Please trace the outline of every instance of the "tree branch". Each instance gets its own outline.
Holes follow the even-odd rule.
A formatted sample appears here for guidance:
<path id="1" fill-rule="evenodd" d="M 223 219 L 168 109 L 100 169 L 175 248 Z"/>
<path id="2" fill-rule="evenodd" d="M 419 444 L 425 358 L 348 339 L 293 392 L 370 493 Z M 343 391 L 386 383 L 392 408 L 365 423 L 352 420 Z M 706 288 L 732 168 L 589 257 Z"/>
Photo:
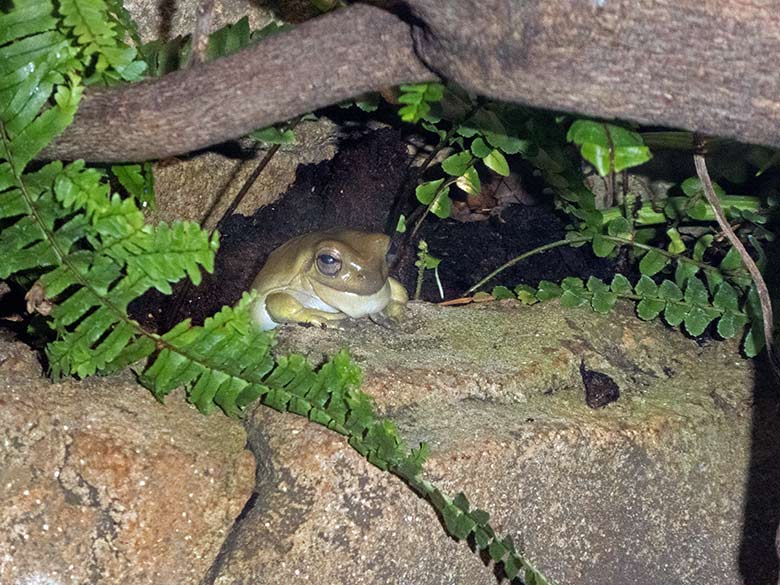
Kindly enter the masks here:
<path id="1" fill-rule="evenodd" d="M 51 159 L 84 159 L 95 162 L 140 161 L 178 155 L 242 136 L 252 131 L 378 88 L 400 83 L 432 80 L 436 77 L 415 57 L 409 25 L 387 12 L 370 6 L 356 5 L 305 23 L 288 32 L 275 35 L 238 53 L 146 82 L 106 89 L 90 89 L 80 107 L 74 122 L 40 157 Z"/>
<path id="2" fill-rule="evenodd" d="M 356 5 L 328 14 L 228 57 L 153 81 L 106 90 L 89 89 L 74 124 L 41 157 L 100 161 L 143 160 L 180 154 L 244 135 L 248 132 L 369 91 L 401 83 L 433 80 L 436 74 L 489 97 L 596 117 L 629 119 L 645 124 L 677 127 L 749 142 L 780 146 L 780 24 L 774 3 L 760 0 L 677 0 L 411 0 L 390 3 L 399 15 L 369 5 Z"/>

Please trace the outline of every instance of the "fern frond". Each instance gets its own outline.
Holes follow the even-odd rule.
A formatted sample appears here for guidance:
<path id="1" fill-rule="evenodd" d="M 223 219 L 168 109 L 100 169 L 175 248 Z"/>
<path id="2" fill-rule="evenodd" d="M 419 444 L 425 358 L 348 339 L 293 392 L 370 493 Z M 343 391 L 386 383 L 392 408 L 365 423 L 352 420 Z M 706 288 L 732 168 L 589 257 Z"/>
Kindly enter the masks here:
<path id="1" fill-rule="evenodd" d="M 146 63 L 141 59 L 137 59 L 138 53 L 135 48 L 127 45 L 121 37 L 126 33 L 119 20 L 111 18 L 112 10 L 104 0 L 59 0 L 58 10 L 62 17 L 62 26 L 72 36 L 86 63 L 90 64 L 95 70 L 86 80 L 87 84 L 98 82 L 109 83 L 121 80 L 132 81 L 140 79 L 146 69 Z"/>
<path id="2" fill-rule="evenodd" d="M 25 173 L 26 165 L 72 121 L 82 93 L 81 72 L 90 67 L 110 77 L 111 70 L 120 73 L 132 63 L 125 58 L 136 51 L 124 49 L 107 17 L 103 0 L 64 0 L 58 4 L 64 21 L 57 19 L 51 2 L 20 0 L 13 11 L 0 15 L 3 44 L 0 48 L 0 214 L 3 225 L 0 238 L 3 255 L 0 265 L 0 279 L 26 271 L 44 272 L 33 288 L 31 302 L 55 301 L 50 320 L 59 337 L 47 349 L 54 377 L 73 373 L 83 376 L 103 370 L 119 358 L 142 357 L 153 351 L 157 336 L 144 330 L 126 315 L 129 303 L 151 288 L 170 293 L 172 283 L 186 276 L 199 283 L 201 267 L 211 271 L 219 237 L 210 237 L 195 224 L 185 222 L 147 226 L 134 200 L 111 195 L 104 172 L 87 168 L 81 160 L 65 167 L 56 161 L 33 173 Z"/>
<path id="3" fill-rule="evenodd" d="M 106 0 L 107 7 L 109 15 L 116 24 L 118 28 L 126 34 L 132 40 L 135 47 L 140 50 L 142 43 L 137 25 L 128 10 L 124 7 L 123 0 Z M 141 56 L 144 56 L 141 51 Z"/>
<path id="4" fill-rule="evenodd" d="M 52 13 L 52 3 L 45 0 L 15 0 L 14 9 L 7 13 L 0 13 L 0 46 L 11 41 L 41 32 L 53 29 L 57 22 Z"/>
<path id="5" fill-rule="evenodd" d="M 147 226 L 134 200 L 111 195 L 104 172 L 86 168 L 81 160 L 65 167 L 56 161 L 33 173 L 25 173 L 26 165 L 72 121 L 82 93 L 81 74 L 90 66 L 106 75 L 131 65 L 122 55 L 130 54 L 116 36 L 103 0 L 63 0 L 58 4 L 60 19 L 49 0 L 18 0 L 10 12 L 0 14 L 0 109 L 0 246 L 4 250 L 0 265 L 0 279 L 27 271 L 42 273 L 28 298 L 33 304 L 54 301 L 51 323 L 59 338 L 47 348 L 54 377 L 73 373 L 84 376 L 108 367 L 120 357 L 143 357 L 152 351 L 158 336 L 144 330 L 127 316 L 127 304 L 151 288 L 170 293 L 172 283 L 186 276 L 199 283 L 201 267 L 211 271 L 219 237 L 210 237 L 195 224 L 185 222 Z"/>
<path id="6" fill-rule="evenodd" d="M 160 399 L 176 388 L 184 386 L 188 388 L 188 399 L 204 413 L 211 412 L 216 405 L 222 408 L 227 414 L 237 416 L 245 406 L 270 391 L 263 379 L 273 367 L 274 361 L 270 352 L 273 336 L 252 326 L 249 314 L 250 295 L 247 294 L 235 308 L 226 307 L 209 319 L 200 327 L 192 327 L 189 320 L 182 322 L 161 337 L 159 345 L 162 349 L 152 364 L 141 376 L 141 380 Z"/>
<path id="7" fill-rule="evenodd" d="M 0 156 L 7 164 L 0 162 L 1 185 L 17 183 L 25 167 L 36 154 L 69 124 L 74 115 L 81 96 L 80 79 L 75 70 L 74 52 L 64 34 L 57 29 L 57 20 L 52 17 L 53 5 L 46 0 L 20 0 L 13 11 L 0 15 L 0 134 Z M 46 108 L 53 93 L 54 103 Z"/>
<path id="8" fill-rule="evenodd" d="M 2 278 L 23 270 L 53 267 L 38 280 L 37 286 L 43 298 L 59 300 L 52 310 L 52 324 L 60 337 L 48 347 L 51 370 L 55 377 L 72 373 L 85 376 L 106 368 L 137 337 L 156 338 L 126 316 L 130 302 L 152 288 L 168 294 L 173 283 L 188 275 L 195 284 L 200 283 L 200 269 L 212 270 L 218 235 L 211 237 L 196 224 L 189 222 L 148 226 L 133 200 L 111 196 L 102 173 L 77 162 L 63 168 L 61 163 L 51 163 L 35 173 L 27 174 L 13 187 L 0 194 L 0 218 L 15 220 L 0 233 L 0 245 L 5 250 L 0 272 Z"/>

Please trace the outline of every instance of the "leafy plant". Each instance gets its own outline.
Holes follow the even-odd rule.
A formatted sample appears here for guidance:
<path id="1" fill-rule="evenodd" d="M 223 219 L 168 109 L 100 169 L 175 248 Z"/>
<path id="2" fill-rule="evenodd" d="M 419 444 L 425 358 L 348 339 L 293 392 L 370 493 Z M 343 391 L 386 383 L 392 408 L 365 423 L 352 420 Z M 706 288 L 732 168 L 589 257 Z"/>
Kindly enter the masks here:
<path id="1" fill-rule="evenodd" d="M 704 235 L 694 248 L 693 258 L 676 253 L 642 244 L 617 236 L 575 235 L 535 248 L 507 262 L 469 289 L 467 293 L 476 291 L 505 269 L 528 257 L 562 246 L 583 244 L 599 237 L 609 246 L 628 245 L 639 247 L 646 252 L 639 264 L 641 278 L 633 288 L 624 275 L 616 274 L 609 289 L 601 280 L 591 277 L 585 286 L 580 278 L 565 278 L 560 285 L 547 281 L 541 281 L 537 290 L 524 284 L 516 287 L 513 294 L 506 286 L 494 287 L 492 294 L 496 299 L 516 297 L 527 305 L 559 297 L 564 307 L 589 306 L 598 312 L 607 312 L 613 308 L 618 298 L 637 301 L 637 314 L 644 320 L 651 320 L 663 313 L 667 323 L 673 326 L 684 324 L 687 332 L 694 336 L 701 335 L 711 322 L 718 320 L 717 334 L 726 339 L 739 334 L 745 325 L 751 325 L 744 339 L 743 348 L 748 357 L 755 357 L 764 347 L 762 312 L 755 286 L 745 270 L 735 249 L 731 248 L 717 267 L 702 261 L 702 257 L 711 240 L 711 235 Z M 651 277 L 675 265 L 674 280 L 664 279 L 658 285 Z M 696 275 L 701 272 L 704 276 L 704 282 Z"/>
<path id="2" fill-rule="evenodd" d="M 403 85 L 400 87 L 401 93 L 398 98 L 398 102 L 405 105 L 399 109 L 399 114 L 404 122 L 417 122 L 427 116 L 431 108 L 430 103 L 437 102 L 443 97 L 443 86 L 438 83 L 422 83 L 420 84 Z"/>
<path id="3" fill-rule="evenodd" d="M 442 299 L 444 298 L 443 288 L 439 276 L 438 269 L 441 259 L 437 258 L 430 254 L 426 240 L 421 240 L 418 244 L 417 261 L 414 263 L 418 270 L 417 280 L 414 297 L 415 301 L 420 299 L 425 274 L 427 270 L 433 270 L 435 279 Z"/>
<path id="4" fill-rule="evenodd" d="M 475 100 L 459 89 L 448 86 L 420 124 L 438 137 L 438 143 L 423 164 L 421 174 L 434 169 L 435 154 L 445 148 L 454 151 L 443 159 L 433 178 L 421 180 L 416 189 L 416 199 L 425 208 L 404 221 L 416 220 L 412 236 L 430 213 L 442 219 L 451 216 L 453 186 L 470 195 L 480 192 L 484 170 L 506 176 L 509 172 L 508 158 L 518 155 L 537 169 L 553 195 L 557 207 L 570 218 L 567 237 L 524 253 L 504 264 L 465 292 L 474 293 L 503 270 L 532 255 L 558 247 L 590 245 L 596 257 L 625 257 L 644 277 L 660 279 L 657 286 L 669 281 L 681 291 L 699 290 L 695 282 L 707 284 L 704 293 L 713 302 L 728 290 L 739 308 L 738 315 L 719 316 L 712 304 L 706 310 L 699 293 L 700 309 L 685 312 L 687 319 L 679 322 L 673 317 L 683 309 L 670 308 L 670 324 L 684 324 L 687 332 L 698 336 L 713 319 L 725 319 L 718 329 L 722 337 L 735 335 L 734 329 L 749 325 L 744 347 L 746 354 L 754 357 L 764 345 L 760 310 L 755 303 L 755 287 L 736 250 L 723 242 L 713 209 L 706 199 L 698 176 L 681 181 L 678 192 L 651 200 L 631 191 L 630 172 L 653 157 L 640 132 L 617 124 L 533 112 L 520 107 Z M 716 184 L 715 189 L 727 217 L 737 225 L 739 236 L 754 249 L 760 266 L 765 258 L 761 242 L 774 239 L 774 233 L 766 226 L 771 210 L 755 195 L 729 195 Z M 693 148 L 694 142 L 683 133 L 650 134 L 653 144 Z M 607 207 L 601 205 L 585 174 L 588 164 L 605 180 Z M 642 319 L 652 315 L 650 299 L 636 298 Z M 772 164 L 772 157 L 763 157 L 759 173 Z M 728 143 L 711 139 L 706 146 L 713 149 Z M 712 316 L 704 326 L 704 315 Z"/>
<path id="5" fill-rule="evenodd" d="M 586 120 L 576 120 L 569 128 L 567 135 L 567 140 L 578 145 L 583 158 L 592 164 L 601 176 L 617 173 L 642 164 L 651 159 L 651 153 L 639 134 L 620 126 Z"/>
<path id="6" fill-rule="evenodd" d="M 711 322 L 717 321 L 717 332 L 724 338 L 731 338 L 740 333 L 756 306 L 756 300 L 752 296 L 743 307 L 739 306 L 737 291 L 726 281 L 720 283 L 715 294 L 711 294 L 703 282 L 697 277 L 690 277 L 682 289 L 672 280 L 663 280 L 660 285 L 644 274 L 633 286 L 625 276 L 616 274 L 609 285 L 596 277 L 590 277 L 586 283 L 578 278 L 565 278 L 560 285 L 549 281 L 541 281 L 537 289 L 525 285 L 515 288 L 515 296 L 525 304 L 532 304 L 541 301 L 559 298 L 563 306 L 572 308 L 586 306 L 600 313 L 609 313 L 614 307 L 618 299 L 626 299 L 637 302 L 637 315 L 644 320 L 652 320 L 662 315 L 668 324 L 674 326 L 684 326 L 687 332 L 694 336 L 701 335 Z M 506 298 L 508 289 L 504 287 L 493 293 L 498 298 Z M 746 352 L 756 354 L 755 342 L 746 342 Z"/>
<path id="7" fill-rule="evenodd" d="M 444 177 L 421 181 L 416 188 L 417 201 L 424 206 L 422 213 L 416 214 L 412 235 L 416 235 L 422 223 L 430 213 L 442 219 L 452 214 L 451 187 L 455 186 L 468 195 L 476 196 L 482 191 L 484 171 L 505 177 L 509 175 L 509 165 L 505 155 L 516 154 L 528 148 L 527 141 L 518 138 L 516 129 L 512 128 L 513 120 L 501 117 L 507 110 L 493 103 L 481 104 L 457 88 L 440 86 L 440 91 L 433 96 L 439 100 L 425 103 L 424 113 L 419 116 L 423 128 L 436 134 L 440 140 L 419 170 L 420 177 L 430 169 L 437 154 L 445 150 L 452 152 L 440 162 L 440 168 Z M 408 105 L 398 111 L 404 120 L 411 119 L 405 112 Z"/>

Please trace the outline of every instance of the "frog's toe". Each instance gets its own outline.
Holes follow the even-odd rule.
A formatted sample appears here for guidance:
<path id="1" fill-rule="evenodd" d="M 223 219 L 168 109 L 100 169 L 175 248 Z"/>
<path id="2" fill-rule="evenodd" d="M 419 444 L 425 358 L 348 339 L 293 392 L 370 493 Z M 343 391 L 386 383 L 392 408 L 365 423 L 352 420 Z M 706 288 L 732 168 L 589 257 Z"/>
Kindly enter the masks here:
<path id="1" fill-rule="evenodd" d="M 405 317 L 405 313 L 403 310 L 399 311 L 393 311 L 391 312 L 386 310 L 383 312 L 369 315 L 369 317 L 374 323 L 387 328 L 395 328 L 399 326 Z"/>
<path id="2" fill-rule="evenodd" d="M 383 312 L 387 319 L 391 320 L 395 325 L 399 325 L 403 321 L 404 321 L 407 315 L 406 303 L 396 302 L 391 302 L 385 309 Z"/>
<path id="3" fill-rule="evenodd" d="M 369 319 L 374 323 L 380 326 L 387 328 L 394 328 L 399 324 L 383 313 L 375 313 L 369 315 Z"/>

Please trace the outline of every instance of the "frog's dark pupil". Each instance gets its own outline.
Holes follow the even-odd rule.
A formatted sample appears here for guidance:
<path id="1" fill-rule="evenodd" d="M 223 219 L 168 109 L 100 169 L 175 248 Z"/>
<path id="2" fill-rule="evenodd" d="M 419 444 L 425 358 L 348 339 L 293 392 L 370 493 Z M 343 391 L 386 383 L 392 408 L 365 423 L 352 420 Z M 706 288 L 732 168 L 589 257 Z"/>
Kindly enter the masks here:
<path id="1" fill-rule="evenodd" d="M 324 263 L 325 264 L 333 264 L 337 261 L 336 260 L 333 256 L 325 254 L 320 256 L 320 261 Z"/>

